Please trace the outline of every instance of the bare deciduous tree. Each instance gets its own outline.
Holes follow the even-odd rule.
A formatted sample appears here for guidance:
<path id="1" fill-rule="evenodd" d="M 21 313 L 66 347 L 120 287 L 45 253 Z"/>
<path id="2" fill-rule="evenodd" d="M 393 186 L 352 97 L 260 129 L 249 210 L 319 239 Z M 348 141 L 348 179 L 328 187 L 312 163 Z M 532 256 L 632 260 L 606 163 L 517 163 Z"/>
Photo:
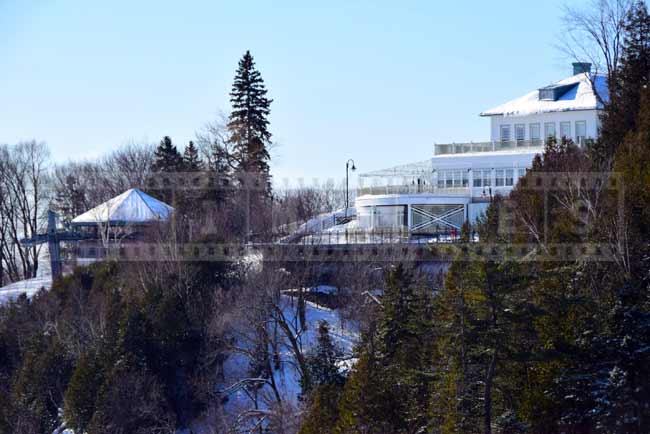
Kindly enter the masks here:
<path id="1" fill-rule="evenodd" d="M 275 193 L 275 199 L 273 211 L 273 224 L 277 231 L 284 234 L 295 232 L 300 226 L 309 220 L 321 214 L 333 212 L 343 207 L 345 194 L 344 190 L 336 186 L 333 180 L 329 180 L 323 184 L 315 184 L 312 186 L 305 186 L 300 183 L 295 187 L 286 186 Z"/>
<path id="2" fill-rule="evenodd" d="M 68 221 L 83 212 L 118 195 L 131 188 L 144 188 L 152 172 L 152 166 L 154 158 L 154 145 L 131 143 L 116 150 L 96 161 L 70 162 L 58 166 L 54 169 L 53 176 L 54 203 L 57 210 L 64 221 Z"/>
<path id="3" fill-rule="evenodd" d="M 592 77 L 599 73 L 605 73 L 610 81 L 614 76 L 618 68 L 621 57 L 624 38 L 624 31 L 625 19 L 631 8 L 634 0 L 592 0 L 586 7 L 564 6 L 563 27 L 558 48 L 570 58 L 577 61 L 591 61 L 595 73 Z M 596 93 L 598 98 L 602 101 L 602 96 Z"/>
<path id="4" fill-rule="evenodd" d="M 228 146 L 228 133 L 226 127 L 228 120 L 227 114 L 219 113 L 215 121 L 207 123 L 200 131 L 196 133 L 196 141 L 203 160 L 207 162 L 208 167 L 218 172 L 225 171 L 229 171 L 234 168 L 233 163 L 230 157 L 232 151 Z"/>
<path id="5" fill-rule="evenodd" d="M 46 212 L 49 206 L 50 195 L 49 182 L 49 151 L 46 144 L 30 141 L 11 146 L 0 147 L 0 219 L 2 226 L 0 237 L 0 260 L 2 267 L 1 279 L 13 281 L 25 278 L 36 277 L 38 269 L 38 260 L 41 249 L 40 245 L 27 248 L 20 246 L 20 239 L 35 235 L 43 229 L 46 222 Z"/>

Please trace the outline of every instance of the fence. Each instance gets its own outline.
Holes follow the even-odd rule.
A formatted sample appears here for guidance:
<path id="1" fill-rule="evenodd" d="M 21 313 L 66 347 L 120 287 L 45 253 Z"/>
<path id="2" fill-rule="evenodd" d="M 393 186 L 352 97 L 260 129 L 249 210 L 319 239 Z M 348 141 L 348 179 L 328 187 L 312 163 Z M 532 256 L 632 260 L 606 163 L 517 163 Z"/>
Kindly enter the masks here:
<path id="1" fill-rule="evenodd" d="M 289 244 L 308 245 L 328 245 L 351 244 L 419 244 L 442 243 L 452 243 L 461 242 L 460 231 L 441 231 L 437 233 L 422 235 L 413 235 L 407 230 L 368 230 L 352 229 L 354 230 L 330 231 L 307 233 L 301 234 L 300 238 L 295 239 Z M 476 238 L 474 234 L 471 238 Z"/>
<path id="2" fill-rule="evenodd" d="M 520 149 L 533 148 L 542 148 L 544 144 L 544 141 L 540 139 L 534 140 L 495 141 L 488 142 L 440 144 L 434 144 L 434 155 L 444 155 L 453 154 L 472 153 L 489 152 Z"/>
<path id="3" fill-rule="evenodd" d="M 430 183 L 429 184 L 421 183 L 419 184 L 405 183 L 401 185 L 393 185 L 379 186 L 381 185 L 366 186 L 362 185 L 357 188 L 357 196 L 370 195 L 395 194 L 417 194 L 424 193 L 435 194 L 470 195 L 472 190 L 468 187 L 446 187 L 440 188 Z"/>

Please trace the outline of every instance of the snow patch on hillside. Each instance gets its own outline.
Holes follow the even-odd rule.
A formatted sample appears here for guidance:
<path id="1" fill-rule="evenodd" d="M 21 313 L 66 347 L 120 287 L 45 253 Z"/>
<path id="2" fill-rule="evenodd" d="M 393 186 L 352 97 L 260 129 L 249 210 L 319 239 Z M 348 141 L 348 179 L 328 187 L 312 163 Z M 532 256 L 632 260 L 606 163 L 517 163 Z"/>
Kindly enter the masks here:
<path id="1" fill-rule="evenodd" d="M 26 294 L 28 298 L 31 297 L 41 289 L 43 288 L 47 290 L 51 288 L 52 283 L 52 279 L 50 275 L 44 275 L 35 278 L 19 281 L 0 288 L 0 304 L 3 304 L 18 297 L 22 294 Z"/>
<path id="2" fill-rule="evenodd" d="M 320 306 L 312 302 L 306 302 L 306 329 L 299 332 L 298 342 L 304 353 L 316 345 L 319 321 L 327 321 L 330 327 L 330 335 L 343 352 L 345 360 L 341 365 L 342 369 L 349 369 L 353 350 L 359 338 L 358 325 L 343 320 L 337 310 Z M 301 392 L 300 375 L 288 346 L 288 341 L 280 345 L 280 368 L 273 371 L 273 378 L 284 402 L 294 405 L 298 405 Z M 251 347 L 249 337 L 244 334 L 238 336 L 235 346 L 242 350 L 232 352 L 224 364 L 224 386 L 228 388 L 240 381 L 249 377 L 250 358 L 246 353 L 247 349 Z M 228 401 L 225 405 L 225 410 L 233 423 L 238 415 L 245 412 L 253 407 L 250 389 L 240 387 L 228 394 Z M 299 325 L 295 298 L 283 294 L 281 298 L 283 315 L 291 324 Z M 266 411 L 274 404 L 274 398 L 270 385 L 265 385 L 258 390 L 258 400 L 259 410 Z M 332 293 L 337 289 L 326 285 L 310 289 L 310 291 Z"/>

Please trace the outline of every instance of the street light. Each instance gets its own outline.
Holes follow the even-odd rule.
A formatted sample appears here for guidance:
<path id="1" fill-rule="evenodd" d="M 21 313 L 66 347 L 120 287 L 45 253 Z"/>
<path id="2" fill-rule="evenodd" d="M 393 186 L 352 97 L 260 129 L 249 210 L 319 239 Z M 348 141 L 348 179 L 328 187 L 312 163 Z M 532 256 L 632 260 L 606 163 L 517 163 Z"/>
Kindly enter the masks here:
<path id="1" fill-rule="evenodd" d="M 349 205 L 349 168 L 353 171 L 357 170 L 355 165 L 354 160 L 350 159 L 346 162 L 346 190 L 345 213 L 345 217 L 347 217 L 347 212 Z M 350 168 L 350 164 L 351 162 L 351 166 Z"/>

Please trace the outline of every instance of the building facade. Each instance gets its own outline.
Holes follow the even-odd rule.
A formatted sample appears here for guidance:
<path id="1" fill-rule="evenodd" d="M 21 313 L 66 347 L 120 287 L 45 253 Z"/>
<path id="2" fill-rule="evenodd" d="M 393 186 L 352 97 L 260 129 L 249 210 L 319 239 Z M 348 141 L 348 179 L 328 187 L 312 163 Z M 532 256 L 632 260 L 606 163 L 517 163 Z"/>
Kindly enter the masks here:
<path id="1" fill-rule="evenodd" d="M 357 198 L 355 202 L 359 228 L 366 230 L 392 230 L 407 231 L 412 235 L 426 235 L 459 231 L 465 221 L 473 223 L 487 208 L 494 195 L 508 195 L 530 166 L 536 154 L 541 154 L 548 139 L 570 139 L 581 146 L 598 137 L 602 107 L 608 97 L 605 76 L 591 74 L 589 64 L 575 62 L 573 76 L 530 92 L 520 97 L 483 112 L 481 116 L 490 118 L 490 140 L 483 142 L 435 144 L 432 158 L 424 161 L 368 173 L 361 175 Z"/>

